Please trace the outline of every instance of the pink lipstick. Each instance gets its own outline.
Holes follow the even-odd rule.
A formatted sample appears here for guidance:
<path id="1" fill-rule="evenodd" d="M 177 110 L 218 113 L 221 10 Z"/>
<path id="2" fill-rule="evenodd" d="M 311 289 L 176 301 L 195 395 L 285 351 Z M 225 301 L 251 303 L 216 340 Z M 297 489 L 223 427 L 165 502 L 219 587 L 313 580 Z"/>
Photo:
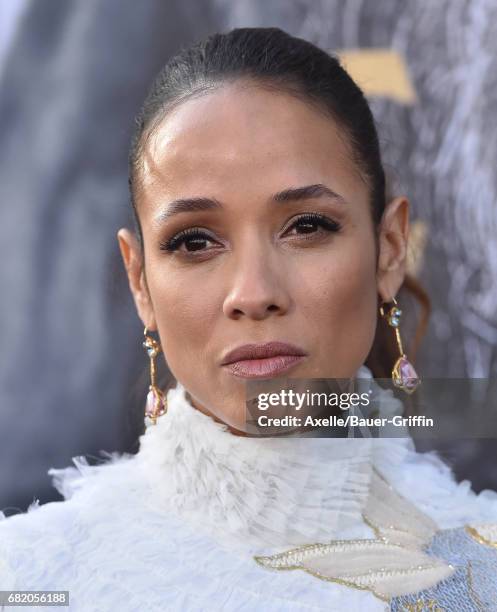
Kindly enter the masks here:
<path id="1" fill-rule="evenodd" d="M 304 360 L 307 355 L 306 351 L 295 345 L 289 343 L 277 341 L 273 341 L 261 344 L 247 344 L 239 346 L 232 350 L 226 353 L 221 362 L 222 366 L 235 376 L 246 378 L 269 378 L 277 376 L 282 373 L 287 371 L 297 364 Z"/>

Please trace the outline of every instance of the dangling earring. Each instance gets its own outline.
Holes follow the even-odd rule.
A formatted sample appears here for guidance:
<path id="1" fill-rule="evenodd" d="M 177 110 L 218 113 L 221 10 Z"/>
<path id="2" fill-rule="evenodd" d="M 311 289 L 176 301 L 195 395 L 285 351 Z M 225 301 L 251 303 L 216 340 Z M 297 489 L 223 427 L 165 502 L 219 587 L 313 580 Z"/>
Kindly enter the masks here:
<path id="1" fill-rule="evenodd" d="M 167 412 L 167 401 L 162 392 L 156 385 L 156 368 L 155 359 L 162 349 L 159 342 L 147 335 L 147 326 L 144 330 L 145 341 L 142 344 L 150 358 L 150 377 L 151 381 L 149 387 L 149 391 L 147 395 L 145 413 L 145 419 L 148 426 L 149 422 L 155 425 L 158 417 L 161 416 Z"/>
<path id="2" fill-rule="evenodd" d="M 394 385 L 409 394 L 413 393 L 421 382 L 413 366 L 409 361 L 404 352 L 400 335 L 399 328 L 402 311 L 397 305 L 396 299 L 392 298 L 394 305 L 386 314 L 382 304 L 380 311 L 381 316 L 385 317 L 389 325 L 395 329 L 396 338 L 400 354 L 392 370 L 392 378 Z"/>

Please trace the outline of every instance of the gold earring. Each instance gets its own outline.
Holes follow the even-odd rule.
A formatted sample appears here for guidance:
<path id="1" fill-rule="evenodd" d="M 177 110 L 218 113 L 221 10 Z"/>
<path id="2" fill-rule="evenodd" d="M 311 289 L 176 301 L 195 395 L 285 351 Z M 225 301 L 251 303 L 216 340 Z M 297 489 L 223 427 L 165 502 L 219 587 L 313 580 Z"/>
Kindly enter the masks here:
<path id="1" fill-rule="evenodd" d="M 400 354 L 392 370 L 392 378 L 394 385 L 409 394 L 414 392 L 421 382 L 413 366 L 407 358 L 404 352 L 399 330 L 400 318 L 402 314 L 402 310 L 398 307 L 396 299 L 392 298 L 394 306 L 390 308 L 386 314 L 383 305 L 380 306 L 380 312 L 381 316 L 385 317 L 389 325 L 395 329 L 396 338 Z"/>
<path id="2" fill-rule="evenodd" d="M 155 359 L 162 349 L 159 342 L 147 335 L 147 326 L 144 330 L 145 340 L 142 345 L 145 348 L 150 359 L 150 383 L 146 401 L 145 418 L 147 425 L 150 422 L 155 425 L 159 416 L 161 416 L 167 412 L 167 401 L 163 393 L 156 385 L 156 368 Z"/>

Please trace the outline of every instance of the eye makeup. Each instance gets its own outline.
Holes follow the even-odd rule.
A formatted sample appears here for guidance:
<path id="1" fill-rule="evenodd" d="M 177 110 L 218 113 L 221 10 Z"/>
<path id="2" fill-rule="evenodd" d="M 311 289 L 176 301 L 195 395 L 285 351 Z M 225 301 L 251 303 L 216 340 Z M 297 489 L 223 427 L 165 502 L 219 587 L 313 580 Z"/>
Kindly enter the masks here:
<path id="1" fill-rule="evenodd" d="M 302 236 L 304 240 L 311 240 L 322 236 L 323 232 L 332 233 L 337 233 L 341 231 L 342 227 L 340 223 L 324 215 L 312 212 L 299 215 L 291 224 L 285 233 L 294 229 L 302 229 L 305 231 L 294 234 L 292 240 L 297 239 Z M 181 246 L 185 245 L 185 250 L 181 251 L 184 254 L 199 252 L 203 253 L 207 250 L 201 246 L 208 242 L 217 242 L 217 240 L 204 229 L 194 227 L 183 230 L 179 232 L 167 240 L 160 242 L 159 249 L 171 254 L 180 251 Z M 196 247 L 188 250 L 188 246 L 198 245 Z M 311 231 L 313 227 L 318 229 L 318 231 Z"/>

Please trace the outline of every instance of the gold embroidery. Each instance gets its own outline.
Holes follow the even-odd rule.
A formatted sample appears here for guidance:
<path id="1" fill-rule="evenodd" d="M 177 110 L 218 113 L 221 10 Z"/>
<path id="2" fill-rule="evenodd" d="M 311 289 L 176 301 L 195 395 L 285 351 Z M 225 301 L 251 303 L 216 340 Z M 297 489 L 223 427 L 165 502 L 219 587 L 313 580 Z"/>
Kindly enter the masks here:
<path id="1" fill-rule="evenodd" d="M 480 534 L 476 528 L 469 525 L 465 525 L 465 530 L 477 541 L 482 544 L 497 548 L 497 542 L 489 539 Z"/>
<path id="2" fill-rule="evenodd" d="M 257 561 L 264 565 L 274 567 L 284 566 L 284 569 L 292 569 L 300 568 L 302 565 L 295 565 L 300 563 L 310 556 L 323 556 L 331 552 L 336 553 L 350 550 L 354 548 L 361 547 L 365 549 L 379 547 L 383 549 L 398 549 L 399 552 L 407 550 L 403 546 L 396 544 L 384 542 L 382 539 L 366 539 L 347 539 L 333 540 L 327 543 L 319 543 L 307 544 L 279 553 L 267 556 L 262 555 L 254 556 Z M 418 553 L 422 554 L 422 551 L 413 551 Z M 430 561 L 436 557 L 429 557 Z M 418 568 L 425 567 L 417 565 Z M 288 565 L 292 564 L 291 568 Z"/>
<path id="3" fill-rule="evenodd" d="M 273 557 L 254 556 L 254 558 L 260 565 L 280 570 L 291 570 L 300 569 L 313 576 L 322 580 L 336 583 L 361 590 L 367 590 L 383 601 L 390 604 L 392 597 L 383 593 L 374 587 L 374 585 L 361 584 L 342 578 L 328 576 L 317 571 L 300 565 L 290 565 L 284 566 L 272 565 L 267 561 L 271 561 Z M 363 576 L 373 576 L 377 578 L 385 575 L 405 576 L 422 570 L 435 569 L 439 567 L 437 564 L 425 566 L 421 565 L 411 568 L 392 570 L 383 567 L 376 570 L 369 570 L 361 575 Z M 437 612 L 439 611 L 444 612 L 441 608 L 437 608 Z M 360 576 L 355 577 L 360 579 Z"/>
<path id="4" fill-rule="evenodd" d="M 468 582 L 470 593 L 471 598 L 478 608 L 480 612 L 485 612 L 485 608 L 484 608 L 482 603 L 473 587 L 472 573 L 471 569 L 472 569 L 471 561 L 468 560 L 467 568 Z"/>
<path id="5" fill-rule="evenodd" d="M 420 585 L 420 590 L 426 586 L 421 583 L 428 580 L 430 586 L 452 573 L 453 567 L 434 557 L 426 555 L 423 551 L 406 548 L 400 545 L 387 543 L 376 539 L 356 539 L 354 540 L 338 540 L 325 544 L 318 543 L 299 547 L 269 556 L 254 556 L 255 561 L 264 567 L 279 570 L 291 570 L 300 569 L 320 579 L 334 582 L 361 589 L 366 589 L 384 601 L 390 601 L 391 596 L 396 596 L 404 577 L 416 575 Z M 372 566 L 365 570 L 354 564 L 360 552 L 364 552 L 364 557 Z M 331 563 L 328 574 L 321 571 L 319 559 L 327 556 L 324 563 Z M 330 575 L 333 571 L 343 575 Z M 313 563 L 319 567 L 312 567 Z M 411 566 L 405 567 L 410 562 Z M 412 579 L 408 582 L 412 585 Z"/>
<path id="6" fill-rule="evenodd" d="M 396 490 L 392 486 L 378 470 L 374 465 L 373 467 L 373 478 L 370 493 L 365 510 L 362 515 L 365 522 L 374 530 L 377 537 L 385 541 L 419 548 L 430 541 L 439 528 L 435 521 L 423 512 Z M 396 524 L 386 524 L 385 520 L 389 521 Z M 376 517 L 376 524 L 372 517 Z"/>
<path id="7" fill-rule="evenodd" d="M 365 522 L 375 533 L 375 538 L 333 540 L 326 543 L 307 544 L 270 556 L 256 555 L 253 559 L 263 567 L 278 570 L 301 570 L 320 579 L 363 590 L 368 590 L 384 602 L 391 602 L 391 598 L 403 594 L 417 592 L 435 585 L 455 572 L 454 566 L 424 552 L 421 546 L 432 538 L 438 527 L 435 522 L 394 489 L 374 467 L 371 491 L 362 516 Z M 379 524 L 385 504 L 386 520 L 394 524 Z M 410 576 L 408 591 L 403 590 L 402 584 L 406 576 Z M 406 527 L 399 525 L 399 518 L 406 522 Z M 429 608 L 438 612 L 442 608 Z M 430 600 L 433 606 L 438 602 Z M 371 519 L 376 516 L 376 522 Z M 362 556 L 357 555 L 362 551 Z"/>
<path id="8" fill-rule="evenodd" d="M 443 608 L 439 608 L 437 600 L 431 599 L 425 602 L 419 598 L 414 604 L 406 604 L 402 612 L 425 612 L 425 610 L 432 612 L 448 612 Z"/>
<path id="9" fill-rule="evenodd" d="M 283 565 L 284 560 L 287 556 L 295 562 L 295 558 L 291 556 L 303 551 L 306 552 L 327 548 L 331 545 L 321 544 L 317 543 L 295 548 L 292 550 L 270 556 L 254 556 L 255 561 L 264 567 L 269 567 L 280 570 L 291 570 L 300 569 L 313 576 L 322 580 L 336 583 L 362 590 L 368 590 L 384 602 L 391 602 L 391 597 L 374 588 L 372 585 L 361 584 L 342 578 L 328 576 L 317 571 L 297 564 Z M 362 576 L 370 576 L 393 575 L 404 576 L 423 569 L 439 568 L 437 564 L 432 565 L 420 565 L 410 568 L 391 570 L 383 567 L 376 569 L 371 569 L 366 572 L 363 572 Z M 376 540 L 336 540 L 332 544 L 358 544 L 365 545 L 383 543 Z M 360 576 L 355 577 L 360 579 Z"/>

